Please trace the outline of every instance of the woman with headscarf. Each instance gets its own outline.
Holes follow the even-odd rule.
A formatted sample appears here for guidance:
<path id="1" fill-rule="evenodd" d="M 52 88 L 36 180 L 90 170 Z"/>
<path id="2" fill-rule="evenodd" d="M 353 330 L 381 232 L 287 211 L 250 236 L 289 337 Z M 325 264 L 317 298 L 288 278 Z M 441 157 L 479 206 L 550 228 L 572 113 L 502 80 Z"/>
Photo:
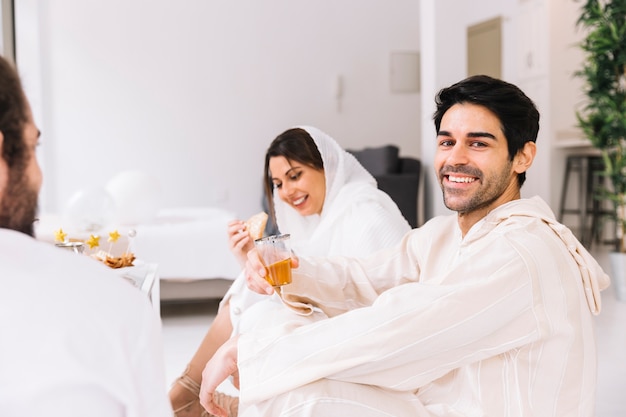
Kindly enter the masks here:
<path id="1" fill-rule="evenodd" d="M 375 180 L 352 155 L 344 150 L 328 135 L 316 128 L 307 126 L 289 129 L 273 140 L 266 153 L 264 183 L 271 214 L 275 214 L 275 221 L 281 233 L 290 233 L 293 252 L 310 256 L 322 256 L 335 255 L 361 257 L 398 243 L 410 227 L 398 208 L 388 195 L 378 189 Z M 239 333 L 239 319 L 242 313 L 260 300 L 277 301 L 278 295 L 269 298 L 252 292 L 247 287 L 242 273 L 235 281 L 222 301 L 217 315 L 208 332 L 182 376 L 178 378 L 170 391 L 170 398 L 176 417 L 198 416 L 207 415 L 198 401 L 202 370 L 217 349 L 234 333 Z M 229 223 L 228 231 L 231 250 L 240 263 L 245 264 L 247 252 L 255 246 L 241 220 Z M 231 407 L 231 415 L 236 415 L 236 401 Z"/>

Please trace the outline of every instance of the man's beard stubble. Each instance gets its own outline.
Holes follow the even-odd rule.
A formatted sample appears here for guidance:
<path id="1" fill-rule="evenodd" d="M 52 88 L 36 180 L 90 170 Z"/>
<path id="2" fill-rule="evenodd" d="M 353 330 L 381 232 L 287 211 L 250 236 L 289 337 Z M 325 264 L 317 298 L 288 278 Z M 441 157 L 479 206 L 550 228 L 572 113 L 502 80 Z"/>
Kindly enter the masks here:
<path id="1" fill-rule="evenodd" d="M 9 172 L 9 180 L 7 186 L 0 202 L 0 228 L 4 228 L 14 230 L 28 235 L 34 238 L 34 223 L 37 211 L 37 207 L 38 193 L 29 182 L 25 174 L 25 169 L 20 169 L 21 167 L 14 166 Z"/>
<path id="2" fill-rule="evenodd" d="M 497 175 L 487 178 L 482 171 L 477 168 L 467 167 L 457 167 L 445 166 L 440 171 L 440 179 L 443 172 L 451 172 L 474 176 L 480 181 L 485 181 L 485 187 L 481 187 L 477 192 L 467 198 L 463 205 L 452 205 L 448 200 L 449 194 L 454 194 L 454 191 L 446 190 L 441 180 L 440 183 L 443 195 L 444 204 L 447 208 L 460 214 L 465 214 L 488 207 L 504 193 L 508 185 L 508 179 L 507 175 L 511 170 L 513 162 L 509 160 L 506 165 L 502 170 L 501 175 Z"/>

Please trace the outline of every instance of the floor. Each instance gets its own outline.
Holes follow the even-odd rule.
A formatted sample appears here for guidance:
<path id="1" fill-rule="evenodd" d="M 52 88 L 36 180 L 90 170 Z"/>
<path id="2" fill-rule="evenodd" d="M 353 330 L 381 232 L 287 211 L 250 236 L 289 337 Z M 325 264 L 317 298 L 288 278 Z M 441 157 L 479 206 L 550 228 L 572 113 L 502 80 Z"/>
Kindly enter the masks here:
<path id="1" fill-rule="evenodd" d="M 610 286 L 603 294 L 602 303 L 602 313 L 596 317 L 598 353 L 598 370 L 597 417 L 624 417 L 626 413 L 626 361 L 623 357 L 626 353 L 626 324 L 620 321 L 626 320 L 626 301 L 618 301 Z M 162 311 L 167 380 L 169 385 L 182 372 L 200 342 L 215 314 L 218 303 L 215 299 L 210 301 L 176 304 L 162 304 Z M 607 271 L 610 271 L 606 249 L 601 248 L 593 253 Z M 232 393 L 233 388 L 227 384 L 222 388 L 226 392 Z"/>
<path id="2" fill-rule="evenodd" d="M 614 289 L 611 285 L 607 290 L 603 291 L 602 304 L 602 312 L 595 318 L 596 324 L 598 355 L 598 389 L 596 403 L 596 417 L 621 417 L 626 416 L 626 361 L 623 357 L 626 353 L 626 300 L 618 300 L 614 293 Z M 594 251 L 594 255 L 609 275 L 611 270 L 608 259 L 608 254 L 606 250 Z"/>
<path id="3" fill-rule="evenodd" d="M 170 302 L 161 304 L 161 312 L 163 327 L 163 337 L 166 366 L 165 366 L 168 388 L 185 369 L 187 364 L 197 349 L 217 311 L 219 300 L 208 300 L 196 302 L 174 303 Z M 227 382 L 222 387 L 221 391 L 231 394 L 236 394 L 236 389 Z"/>

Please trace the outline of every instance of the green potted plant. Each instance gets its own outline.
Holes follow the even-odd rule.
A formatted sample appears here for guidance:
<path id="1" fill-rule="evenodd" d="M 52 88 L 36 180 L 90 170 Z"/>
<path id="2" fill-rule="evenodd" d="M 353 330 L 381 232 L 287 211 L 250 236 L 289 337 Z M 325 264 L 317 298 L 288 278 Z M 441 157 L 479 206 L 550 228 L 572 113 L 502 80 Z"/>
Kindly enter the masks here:
<path id="1" fill-rule="evenodd" d="M 613 217 L 616 227 L 615 251 L 610 255 L 613 269 L 613 277 L 624 277 L 626 271 L 617 272 L 613 254 L 619 254 L 626 258 L 626 73 L 626 0 L 587 0 L 581 8 L 581 14 L 576 25 L 585 30 L 585 36 L 580 46 L 585 55 L 581 70 L 575 74 L 584 80 L 584 90 L 587 100 L 584 108 L 577 113 L 578 122 L 585 136 L 591 141 L 592 145 L 600 150 L 604 161 L 604 174 L 608 180 L 608 185 L 601 193 L 601 198 L 613 202 Z M 619 298 L 626 299 L 626 285 L 621 289 L 619 283 L 614 283 Z"/>

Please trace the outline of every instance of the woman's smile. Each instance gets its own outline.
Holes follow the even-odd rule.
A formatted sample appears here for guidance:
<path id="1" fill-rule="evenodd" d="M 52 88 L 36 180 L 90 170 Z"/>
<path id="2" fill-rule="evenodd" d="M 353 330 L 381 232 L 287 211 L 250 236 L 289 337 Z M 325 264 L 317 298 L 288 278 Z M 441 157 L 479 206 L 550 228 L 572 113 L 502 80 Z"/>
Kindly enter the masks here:
<path id="1" fill-rule="evenodd" d="M 294 200 L 292 200 L 292 205 L 296 207 L 297 207 L 303 204 L 306 200 L 308 196 L 304 195 L 306 196 L 303 196 Z"/>

